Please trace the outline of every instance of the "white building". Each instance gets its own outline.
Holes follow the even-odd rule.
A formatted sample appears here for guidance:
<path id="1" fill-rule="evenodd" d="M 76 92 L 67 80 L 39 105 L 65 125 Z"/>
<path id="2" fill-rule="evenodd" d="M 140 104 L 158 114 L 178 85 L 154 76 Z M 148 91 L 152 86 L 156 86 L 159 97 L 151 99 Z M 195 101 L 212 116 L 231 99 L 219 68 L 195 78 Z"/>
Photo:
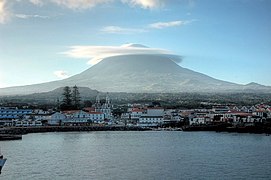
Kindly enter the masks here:
<path id="1" fill-rule="evenodd" d="M 138 126 L 149 127 L 155 127 L 159 126 L 163 123 L 164 117 L 164 109 L 160 107 L 155 107 L 151 108 L 147 108 L 146 113 L 144 113 L 140 116 L 138 124 Z"/>
<path id="2" fill-rule="evenodd" d="M 204 117 L 192 117 L 194 118 L 190 118 L 189 121 L 189 125 L 197 125 L 206 124 L 206 118 Z"/>
<path id="3" fill-rule="evenodd" d="M 17 127 L 27 127 L 32 126 L 30 127 L 35 126 L 42 126 L 42 121 L 38 120 L 34 120 L 27 119 L 23 120 L 14 120 L 13 126 L 14 125 Z"/>
<path id="4" fill-rule="evenodd" d="M 51 125 L 59 125 L 63 122 L 65 121 L 66 117 L 66 115 L 62 113 L 58 112 L 54 112 L 56 113 L 52 114 L 50 119 L 48 120 L 48 124 Z"/>
<path id="5" fill-rule="evenodd" d="M 113 116 L 112 115 L 112 105 L 110 101 L 110 99 L 108 93 L 106 95 L 106 100 L 104 104 L 101 104 L 100 99 L 99 93 L 96 98 L 96 103 L 94 104 L 95 110 L 95 112 L 99 112 L 104 114 L 105 118 L 105 119 L 110 120 L 112 120 Z"/>
<path id="6" fill-rule="evenodd" d="M 219 116 L 220 116 L 220 112 L 219 114 L 214 113 L 210 113 L 206 111 L 204 112 L 195 112 L 189 116 L 189 125 L 198 125 L 207 124 L 213 122 L 214 117 L 218 115 Z"/>
<path id="7" fill-rule="evenodd" d="M 169 109 L 165 111 L 164 114 L 163 124 L 177 123 L 181 121 L 182 119 L 179 113 L 174 109 Z"/>

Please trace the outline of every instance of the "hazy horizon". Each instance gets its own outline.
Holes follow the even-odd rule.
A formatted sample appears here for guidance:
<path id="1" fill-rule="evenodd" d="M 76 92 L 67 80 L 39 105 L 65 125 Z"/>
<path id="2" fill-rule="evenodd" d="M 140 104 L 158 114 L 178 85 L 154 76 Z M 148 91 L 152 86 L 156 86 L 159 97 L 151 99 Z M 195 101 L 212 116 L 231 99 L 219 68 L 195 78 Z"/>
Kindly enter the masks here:
<path id="1" fill-rule="evenodd" d="M 175 61 L 178 65 L 207 75 L 217 79 L 244 85 L 253 82 L 264 85 L 271 86 L 270 76 L 271 38 L 270 34 L 271 30 L 271 2 L 267 0 L 238 0 L 232 1 L 224 0 L 218 1 L 206 0 L 202 1 L 192 0 L 178 0 L 174 1 L 162 0 L 137 0 L 133 1 L 123 0 L 110 0 L 94 1 L 84 0 L 80 1 L 72 0 L 54 0 L 50 1 L 40 0 L 19 1 L 15 0 L 0 0 L 0 88 L 34 84 L 59 80 L 81 73 L 103 58 L 113 55 L 148 53 L 146 54 L 165 54 L 182 57 L 182 61 Z M 141 44 L 148 47 L 126 47 L 130 43 Z"/>

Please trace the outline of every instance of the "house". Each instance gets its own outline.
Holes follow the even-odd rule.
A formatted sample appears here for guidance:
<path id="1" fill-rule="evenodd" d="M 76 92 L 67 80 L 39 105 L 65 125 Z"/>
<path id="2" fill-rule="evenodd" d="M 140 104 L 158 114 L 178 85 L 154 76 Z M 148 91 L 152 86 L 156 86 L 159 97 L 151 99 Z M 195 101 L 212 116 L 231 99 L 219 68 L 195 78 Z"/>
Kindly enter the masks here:
<path id="1" fill-rule="evenodd" d="M 138 126 L 147 127 L 156 127 L 160 126 L 163 122 L 164 116 L 164 108 L 158 107 L 150 107 L 146 109 L 146 112 L 141 115 L 137 124 Z"/>
<path id="2" fill-rule="evenodd" d="M 141 108 L 132 108 L 130 113 L 129 122 L 129 123 L 133 124 L 137 124 L 138 123 L 140 118 L 146 111 L 145 109 Z"/>
<path id="3" fill-rule="evenodd" d="M 165 111 L 164 114 L 163 124 L 175 124 L 181 121 L 183 118 L 181 118 L 180 114 L 174 109 L 169 109 Z"/>
<path id="4" fill-rule="evenodd" d="M 163 123 L 163 116 L 154 116 L 142 115 L 139 119 L 138 126 L 147 127 L 157 127 Z"/>
<path id="5" fill-rule="evenodd" d="M 66 116 L 66 117 L 63 122 L 65 124 L 82 124 L 93 123 L 97 123 L 101 124 L 105 122 L 105 114 L 101 112 L 87 112 L 80 110 L 76 110 L 72 111 L 64 112 Z"/>
<path id="6" fill-rule="evenodd" d="M 194 114 L 191 114 L 189 117 L 189 125 L 198 125 L 207 124 L 213 121 L 213 117 L 212 119 L 209 115 L 209 112 L 194 112 Z"/>
<path id="7" fill-rule="evenodd" d="M 219 105 L 215 106 L 213 106 L 212 111 L 216 113 L 224 113 L 229 111 L 230 110 L 229 106 Z"/>
<path id="8" fill-rule="evenodd" d="M 66 118 L 66 115 L 62 113 L 58 112 L 54 112 L 56 113 L 52 114 L 50 119 L 48 120 L 48 124 L 51 125 L 61 125 L 62 121 L 63 123 Z"/>
<path id="9" fill-rule="evenodd" d="M 249 112 L 249 108 L 248 108 L 245 106 L 243 106 L 240 110 L 243 112 Z"/>
<path id="10" fill-rule="evenodd" d="M 21 121 L 27 119 L 29 119 L 30 115 L 32 115 L 33 110 L 31 109 L 19 109 L 16 107 L 0 107 L 0 125 L 3 126 L 15 126 L 17 121 Z"/>

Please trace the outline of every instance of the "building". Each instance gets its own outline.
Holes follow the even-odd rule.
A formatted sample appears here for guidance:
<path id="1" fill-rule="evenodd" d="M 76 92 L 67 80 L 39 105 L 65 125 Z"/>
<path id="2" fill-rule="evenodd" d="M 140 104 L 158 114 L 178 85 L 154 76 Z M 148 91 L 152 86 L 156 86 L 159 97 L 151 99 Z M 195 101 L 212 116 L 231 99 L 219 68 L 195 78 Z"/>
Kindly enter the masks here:
<path id="1" fill-rule="evenodd" d="M 167 124 L 172 125 L 170 124 L 175 124 L 183 120 L 183 119 L 180 115 L 177 110 L 173 109 L 169 109 L 165 111 L 164 114 L 163 124 Z"/>
<path id="2" fill-rule="evenodd" d="M 16 107 L 0 107 L 0 125 L 3 126 L 16 126 L 16 123 L 19 121 L 21 121 L 29 119 L 33 112 L 33 110 L 29 109 L 19 109 Z"/>
<path id="3" fill-rule="evenodd" d="M 62 113 L 58 112 L 55 112 L 55 113 L 50 116 L 52 117 L 48 120 L 48 124 L 51 125 L 61 125 L 64 120 L 66 119 L 66 115 Z"/>
<path id="4" fill-rule="evenodd" d="M 96 123 L 101 124 L 105 123 L 105 114 L 100 112 L 86 112 L 82 110 L 71 110 L 69 111 L 57 112 L 52 115 L 51 114 L 51 118 L 48 122 L 49 125 L 74 125 L 85 124 Z"/>
<path id="5" fill-rule="evenodd" d="M 113 116 L 112 115 L 112 105 L 108 94 L 107 92 L 106 97 L 105 103 L 102 104 L 100 100 L 100 95 L 98 94 L 96 98 L 96 103 L 94 104 L 95 110 L 95 112 L 99 112 L 104 114 L 105 116 L 105 120 L 112 120 Z"/>
<path id="6" fill-rule="evenodd" d="M 156 127 L 160 126 L 163 122 L 164 118 L 164 108 L 158 107 L 151 107 L 147 108 L 145 113 L 143 113 L 140 117 L 137 125 L 139 126 L 146 127 Z"/>

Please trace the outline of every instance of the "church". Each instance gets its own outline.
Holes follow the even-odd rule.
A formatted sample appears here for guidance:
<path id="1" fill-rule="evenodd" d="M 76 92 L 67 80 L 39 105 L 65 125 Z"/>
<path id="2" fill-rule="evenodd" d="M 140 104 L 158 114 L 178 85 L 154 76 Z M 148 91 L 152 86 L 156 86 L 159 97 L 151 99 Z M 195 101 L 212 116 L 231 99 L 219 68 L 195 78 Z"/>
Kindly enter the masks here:
<path id="1" fill-rule="evenodd" d="M 105 114 L 105 119 L 110 120 L 112 120 L 112 105 L 110 101 L 109 94 L 110 93 L 106 93 L 106 96 L 105 103 L 101 103 L 100 96 L 99 92 L 98 95 L 97 94 L 95 105 L 94 103 L 95 112 L 100 112 Z"/>

